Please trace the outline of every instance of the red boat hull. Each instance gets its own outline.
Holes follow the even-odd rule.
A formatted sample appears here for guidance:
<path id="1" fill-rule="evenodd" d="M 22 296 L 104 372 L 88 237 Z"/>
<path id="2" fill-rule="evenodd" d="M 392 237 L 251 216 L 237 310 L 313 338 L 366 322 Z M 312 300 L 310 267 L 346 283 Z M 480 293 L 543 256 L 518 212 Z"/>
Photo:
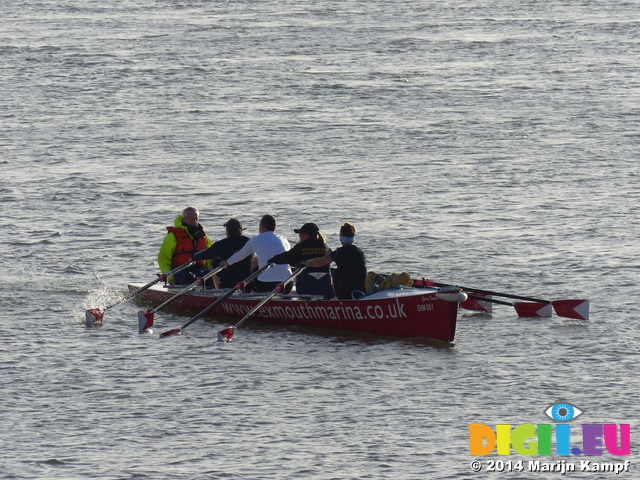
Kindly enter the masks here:
<path id="1" fill-rule="evenodd" d="M 250 321 L 314 327 L 335 330 L 340 330 L 403 338 L 430 338 L 450 342 L 454 340 L 459 302 L 439 299 L 434 291 L 393 289 L 359 300 L 322 300 L 297 297 L 274 297 L 253 314 Z M 256 295 L 236 294 L 225 300 L 209 312 L 207 316 L 240 319 L 262 300 L 265 296 Z M 171 310 L 190 315 L 197 315 L 225 292 L 197 290 L 181 296 L 170 304 Z M 156 286 L 139 294 L 137 298 L 146 304 L 157 306 L 174 296 L 177 290 Z M 140 285 L 132 284 L 128 289 L 135 290 Z"/>

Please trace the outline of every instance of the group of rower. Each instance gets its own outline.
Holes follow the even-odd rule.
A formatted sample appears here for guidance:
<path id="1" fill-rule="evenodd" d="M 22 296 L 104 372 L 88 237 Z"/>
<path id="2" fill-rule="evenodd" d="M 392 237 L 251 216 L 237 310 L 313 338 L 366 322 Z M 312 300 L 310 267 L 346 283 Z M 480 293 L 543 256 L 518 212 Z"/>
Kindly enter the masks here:
<path id="1" fill-rule="evenodd" d="M 254 292 L 270 292 L 292 275 L 291 267 L 306 267 L 296 279 L 296 294 L 343 299 L 360 298 L 365 290 L 365 278 L 367 274 L 365 254 L 355 245 L 356 227 L 350 223 L 344 223 L 340 229 L 340 247 L 334 250 L 329 248 L 325 237 L 315 223 L 306 223 L 294 232 L 298 234 L 300 241 L 292 247 L 286 238 L 276 233 L 276 219 L 271 215 L 264 215 L 259 222 L 259 234 L 251 238 L 244 236 L 242 223 L 233 217 L 225 223 L 226 237 L 213 243 L 199 222 L 199 210 L 191 205 L 175 218 L 174 226 L 169 226 L 158 255 L 158 264 L 163 273 L 192 261 L 197 262 L 188 268 L 177 273 L 168 279 L 171 285 L 190 284 L 217 266 L 224 267 L 218 275 L 216 284 L 221 288 L 232 288 L 251 275 L 253 271 L 271 264 L 276 264 L 262 273 L 249 287 Z M 290 282 L 285 288 L 284 293 L 289 293 L 293 286 Z M 332 262 L 338 267 L 332 269 Z"/>

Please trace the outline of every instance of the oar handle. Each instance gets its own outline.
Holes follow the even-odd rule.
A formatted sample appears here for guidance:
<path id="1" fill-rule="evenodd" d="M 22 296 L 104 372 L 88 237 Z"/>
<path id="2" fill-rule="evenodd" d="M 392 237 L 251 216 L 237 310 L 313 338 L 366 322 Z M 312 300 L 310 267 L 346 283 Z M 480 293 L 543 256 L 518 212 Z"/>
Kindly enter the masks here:
<path id="1" fill-rule="evenodd" d="M 276 264 L 271 263 L 262 268 L 251 275 L 246 279 L 239 283 L 237 285 L 204 309 L 186 323 L 181 329 L 184 329 L 192 323 L 200 318 L 223 301 L 231 296 L 238 290 L 242 289 L 247 284 L 255 279 L 265 271 Z"/>
<path id="2" fill-rule="evenodd" d="M 190 260 L 190 261 L 184 264 L 174 268 L 162 274 L 160 278 L 166 280 L 170 277 L 188 268 L 197 263 L 198 262 L 194 260 Z"/>
<path id="3" fill-rule="evenodd" d="M 279 293 L 283 291 L 285 286 L 292 281 L 299 275 L 300 275 L 307 266 L 302 266 L 295 271 L 292 275 L 281 283 L 266 297 L 261 301 L 254 307 L 238 322 L 233 326 L 234 329 L 237 328 L 249 318 L 260 308 L 272 298 Z"/>
<path id="4" fill-rule="evenodd" d="M 169 277 L 174 275 L 179 272 L 188 268 L 197 263 L 195 260 L 192 260 L 188 262 L 175 268 L 168 271 L 162 274 L 160 278 L 163 279 L 168 279 Z"/>
<path id="5" fill-rule="evenodd" d="M 186 287 L 181 290 L 172 297 L 168 299 L 160 305 L 151 310 L 154 314 L 181 296 L 187 293 L 197 287 L 200 283 L 205 281 L 225 268 L 224 266 L 221 266 L 209 272 L 205 275 Z"/>
<path id="6" fill-rule="evenodd" d="M 276 263 L 269 263 L 263 267 L 252 274 L 240 283 L 243 285 L 239 288 L 242 288 L 251 282 L 256 279 L 263 273 L 270 268 L 274 267 Z"/>

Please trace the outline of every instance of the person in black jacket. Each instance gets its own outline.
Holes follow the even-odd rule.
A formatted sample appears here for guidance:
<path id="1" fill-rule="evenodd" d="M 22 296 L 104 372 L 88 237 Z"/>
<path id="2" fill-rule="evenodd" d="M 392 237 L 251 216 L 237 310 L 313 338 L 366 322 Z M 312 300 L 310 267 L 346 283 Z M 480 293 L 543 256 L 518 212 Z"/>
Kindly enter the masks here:
<path id="1" fill-rule="evenodd" d="M 208 248 L 193 254 L 192 260 L 200 260 L 213 259 L 212 266 L 214 269 L 222 260 L 226 260 L 237 251 L 241 249 L 250 239 L 242 233 L 244 229 L 240 221 L 234 218 L 232 218 L 223 225 L 226 229 L 226 237 L 214 243 Z M 219 280 L 219 286 L 222 288 L 232 288 L 240 282 L 241 282 L 251 275 L 251 261 L 252 257 L 249 256 L 238 262 L 228 266 L 218 274 Z"/>
<path id="2" fill-rule="evenodd" d="M 318 227 L 315 223 L 306 223 L 299 229 L 293 231 L 299 235 L 300 242 L 290 249 L 269 259 L 268 263 L 285 264 L 296 266 L 311 259 L 325 256 L 330 251 Z M 327 263 L 327 266 L 309 267 L 296 278 L 296 290 L 298 294 L 304 294 L 321 296 L 328 299 L 334 296 L 333 288 L 331 282 L 330 267 Z"/>
<path id="3" fill-rule="evenodd" d="M 354 244 L 356 233 L 356 227 L 350 223 L 344 223 L 340 229 L 340 239 L 342 246 L 322 257 L 309 260 L 304 263 L 310 267 L 317 267 L 331 264 L 331 262 L 335 262 L 337 267 L 334 271 L 333 280 L 333 285 L 337 299 L 349 299 L 358 298 L 364 294 L 365 290 L 365 279 L 367 274 L 366 259 L 364 254 L 361 249 Z"/>

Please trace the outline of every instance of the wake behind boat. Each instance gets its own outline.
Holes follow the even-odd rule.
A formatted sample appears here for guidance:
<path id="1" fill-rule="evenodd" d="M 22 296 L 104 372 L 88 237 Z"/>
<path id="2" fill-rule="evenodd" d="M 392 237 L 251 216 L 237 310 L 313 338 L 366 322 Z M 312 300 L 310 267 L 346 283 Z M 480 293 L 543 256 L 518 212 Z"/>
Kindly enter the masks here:
<path id="1" fill-rule="evenodd" d="M 269 299 L 252 314 L 252 322 L 283 324 L 356 332 L 403 338 L 429 338 L 450 342 L 454 341 L 459 303 L 468 297 L 458 289 L 396 287 L 381 291 L 357 300 L 326 300 L 315 296 L 291 294 L 287 295 L 278 294 Z M 177 298 L 171 304 L 172 310 L 186 314 L 198 314 L 225 295 L 229 296 L 207 312 L 207 317 L 230 319 L 241 319 L 265 299 L 267 294 L 234 292 L 230 296 L 228 290 L 221 290 L 197 288 Z M 161 286 L 155 285 L 141 292 L 138 296 L 139 301 L 152 306 L 162 305 L 181 291 L 182 286 Z M 140 290 L 141 284 L 129 284 L 129 291 Z M 141 323 L 141 330 L 149 327 Z"/>

